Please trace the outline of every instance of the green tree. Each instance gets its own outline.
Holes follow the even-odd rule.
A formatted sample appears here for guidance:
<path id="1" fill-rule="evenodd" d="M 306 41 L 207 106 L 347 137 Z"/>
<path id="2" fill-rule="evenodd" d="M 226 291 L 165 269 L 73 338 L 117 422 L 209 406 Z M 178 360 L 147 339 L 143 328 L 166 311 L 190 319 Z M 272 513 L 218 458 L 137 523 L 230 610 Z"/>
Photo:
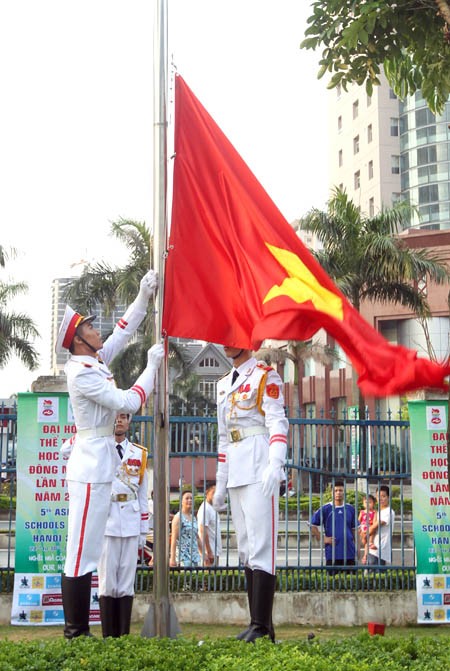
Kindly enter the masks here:
<path id="1" fill-rule="evenodd" d="M 450 280 L 449 268 L 428 250 L 409 249 L 405 240 L 398 236 L 409 220 L 412 208 L 405 202 L 396 203 L 392 208 L 384 208 L 374 217 L 366 217 L 342 189 L 335 189 L 328 203 L 326 213 L 314 208 L 299 221 L 300 228 L 315 234 L 322 246 L 321 250 L 314 252 L 315 257 L 355 308 L 360 311 L 362 301 L 392 302 L 407 307 L 419 317 L 430 316 L 429 306 L 425 296 L 416 287 L 415 282 L 421 278 L 428 278 L 439 285 Z"/>
<path id="2" fill-rule="evenodd" d="M 441 113 L 450 93 L 450 8 L 448 0 L 342 0 L 317 0 L 312 3 L 312 11 L 301 47 L 307 49 L 323 48 L 318 77 L 320 78 L 328 72 L 331 76 L 328 89 L 341 85 L 346 91 L 349 84 L 365 85 L 368 95 L 372 94 L 373 86 L 380 84 L 379 74 L 382 66 L 392 90 L 402 99 L 419 89 L 432 112 Z"/>
<path id="3" fill-rule="evenodd" d="M 24 282 L 6 282 L 0 279 L 0 368 L 4 367 L 9 361 L 12 355 L 16 355 L 29 370 L 35 370 L 38 364 L 38 354 L 31 341 L 40 336 L 34 321 L 25 314 L 9 310 L 8 305 L 9 301 L 28 290 L 28 285 Z M 15 255 L 14 248 L 8 251 L 0 244 L 0 267 L 4 268 L 9 257 Z"/>
<path id="4" fill-rule="evenodd" d="M 149 268 L 149 261 L 152 257 L 152 236 L 144 223 L 122 218 L 111 224 L 111 235 L 119 240 L 128 249 L 129 257 L 124 267 L 114 266 L 103 260 L 87 266 L 80 277 L 73 280 L 67 288 L 65 298 L 74 308 L 84 314 L 90 313 L 98 303 L 102 304 L 106 314 L 110 314 L 118 304 L 129 305 L 138 293 L 140 281 Z M 150 309 L 139 330 L 140 338 L 132 343 L 115 358 L 111 365 L 118 387 L 129 388 L 146 365 L 147 351 L 153 341 L 153 315 Z M 169 340 L 169 363 L 173 379 L 178 379 L 182 385 L 187 370 L 181 349 Z"/>

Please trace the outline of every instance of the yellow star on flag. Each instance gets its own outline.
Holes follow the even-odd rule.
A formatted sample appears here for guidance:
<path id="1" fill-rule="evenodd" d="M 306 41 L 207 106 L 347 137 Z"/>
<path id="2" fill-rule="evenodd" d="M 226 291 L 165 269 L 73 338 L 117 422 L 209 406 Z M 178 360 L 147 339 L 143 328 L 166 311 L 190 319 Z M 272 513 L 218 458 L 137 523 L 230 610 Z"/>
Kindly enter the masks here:
<path id="1" fill-rule="evenodd" d="M 276 297 L 286 295 L 299 304 L 311 301 L 316 309 L 341 321 L 343 320 L 343 306 L 341 298 L 321 285 L 313 274 L 300 259 L 297 255 L 292 252 L 265 243 L 271 253 L 279 263 L 286 270 L 288 277 L 279 285 L 274 285 L 265 296 L 263 304 Z"/>

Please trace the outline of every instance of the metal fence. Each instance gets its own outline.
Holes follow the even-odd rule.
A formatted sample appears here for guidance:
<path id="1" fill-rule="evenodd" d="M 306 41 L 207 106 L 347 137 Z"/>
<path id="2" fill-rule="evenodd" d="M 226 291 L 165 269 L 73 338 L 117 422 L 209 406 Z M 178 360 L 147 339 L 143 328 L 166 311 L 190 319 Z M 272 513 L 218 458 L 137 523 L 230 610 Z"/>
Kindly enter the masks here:
<path id="1" fill-rule="evenodd" d="M 409 420 L 376 417 L 359 420 L 344 413 L 340 416 L 291 418 L 288 455 L 286 466 L 287 479 L 280 489 L 280 513 L 277 558 L 278 589 L 284 591 L 349 591 L 415 589 L 415 557 L 412 527 Z M 323 533 L 319 542 L 312 536 L 310 522 L 313 512 L 325 503 L 332 501 L 331 488 L 339 480 L 343 480 L 346 502 L 353 504 L 358 515 L 363 497 L 370 493 L 377 494 L 382 484 L 390 487 L 391 505 L 397 515 L 392 536 L 392 563 L 388 568 L 377 565 L 369 568 L 362 563 L 362 555 L 359 548 L 355 566 L 331 567 L 325 565 Z M 193 491 L 196 511 L 204 497 L 206 484 L 215 479 L 217 425 L 215 416 L 170 416 L 170 510 L 172 514 L 180 509 L 182 491 L 189 487 Z M 1 415 L 0 452 L 1 491 L 0 496 L 0 587 L 2 591 L 12 591 L 14 563 L 17 415 L 15 411 Z M 240 565 L 230 512 L 228 507 L 220 515 L 223 550 L 218 567 L 179 567 L 170 569 L 170 587 L 172 591 L 238 591 L 244 589 L 244 573 Z M 149 447 L 150 457 L 152 453 L 152 416 L 133 418 L 132 438 Z M 153 569 L 143 558 L 137 565 L 135 589 L 139 592 L 152 590 Z"/>

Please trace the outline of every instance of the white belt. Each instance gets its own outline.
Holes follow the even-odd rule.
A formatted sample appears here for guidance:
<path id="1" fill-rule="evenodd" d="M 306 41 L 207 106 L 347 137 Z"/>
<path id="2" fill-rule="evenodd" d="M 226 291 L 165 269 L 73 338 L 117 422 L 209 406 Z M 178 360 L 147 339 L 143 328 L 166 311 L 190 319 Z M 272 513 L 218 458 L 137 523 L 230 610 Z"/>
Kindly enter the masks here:
<path id="1" fill-rule="evenodd" d="M 242 440 L 245 438 L 257 435 L 269 435 L 268 429 L 263 426 L 256 426 L 252 427 L 233 428 L 229 431 L 228 436 L 230 442 L 237 442 Z"/>
<path id="2" fill-rule="evenodd" d="M 128 501 L 135 500 L 137 499 L 137 495 L 134 493 L 127 494 L 125 493 L 121 493 L 117 494 L 111 494 L 111 501 L 114 502 L 124 502 Z"/>
<path id="3" fill-rule="evenodd" d="M 114 424 L 110 424 L 112 425 L 98 427 L 91 429 L 83 429 L 77 430 L 77 435 L 82 439 L 86 438 L 90 438 L 111 437 L 114 431 Z"/>

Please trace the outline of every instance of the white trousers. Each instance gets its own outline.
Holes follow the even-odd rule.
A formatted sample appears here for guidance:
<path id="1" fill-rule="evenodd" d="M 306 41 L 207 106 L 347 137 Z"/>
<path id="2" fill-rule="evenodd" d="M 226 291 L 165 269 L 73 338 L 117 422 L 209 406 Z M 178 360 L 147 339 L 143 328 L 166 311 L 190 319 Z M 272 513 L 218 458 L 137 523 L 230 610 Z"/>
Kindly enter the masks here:
<path id="1" fill-rule="evenodd" d="M 253 570 L 257 569 L 275 575 L 276 571 L 276 561 L 278 526 L 278 511 L 279 501 L 277 496 L 269 498 L 263 495 L 260 482 L 252 484 L 228 489 L 233 523 L 235 528 L 240 562 Z"/>
<path id="2" fill-rule="evenodd" d="M 66 556 L 64 572 L 67 577 L 77 577 L 96 570 L 101 553 L 102 541 L 105 531 L 110 506 L 111 490 L 111 483 L 84 483 L 73 481 L 68 481 L 69 502 L 68 529 Z"/>
<path id="3" fill-rule="evenodd" d="M 120 598 L 124 596 L 133 596 L 136 570 L 138 555 L 139 536 L 123 537 L 105 536 L 103 540 L 102 552 L 98 566 L 99 590 L 99 596 L 107 596 L 115 598 Z"/>

